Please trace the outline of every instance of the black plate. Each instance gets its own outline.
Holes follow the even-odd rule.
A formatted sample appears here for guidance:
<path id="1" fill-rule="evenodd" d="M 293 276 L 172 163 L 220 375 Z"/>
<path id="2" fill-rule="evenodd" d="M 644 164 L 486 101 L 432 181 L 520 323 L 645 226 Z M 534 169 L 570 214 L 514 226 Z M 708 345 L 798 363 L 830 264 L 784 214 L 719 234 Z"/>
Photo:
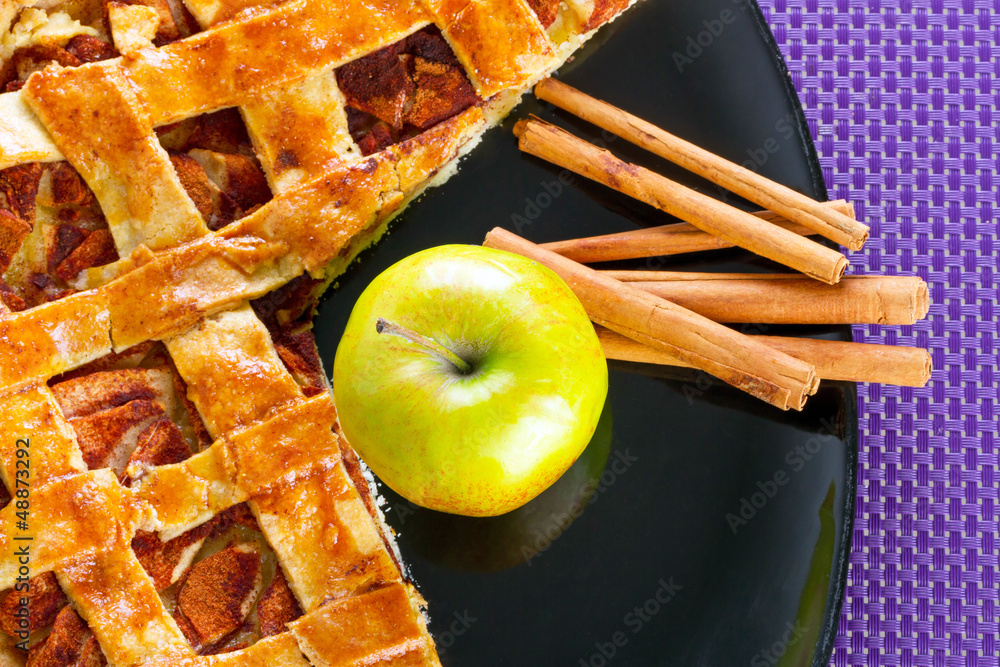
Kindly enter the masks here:
<path id="1" fill-rule="evenodd" d="M 854 385 L 826 383 L 802 413 L 783 413 L 705 376 L 613 364 L 604 422 L 584 456 L 555 487 L 515 515 L 489 520 L 460 519 L 415 508 L 387 490 L 389 523 L 399 531 L 401 549 L 431 610 L 431 626 L 446 665 L 815 665 L 828 664 L 844 589 L 856 474 L 856 398 Z M 560 73 L 564 80 L 814 197 L 826 199 L 818 162 L 789 78 L 758 7 L 743 0 L 646 0 L 606 29 Z M 446 186 L 433 190 L 395 222 L 390 234 L 350 269 L 321 307 L 315 331 L 328 368 L 353 303 L 376 274 L 410 253 L 444 243 L 480 243 L 490 228 L 504 225 L 539 243 L 669 222 L 669 217 L 601 187 L 583 182 L 559 183 L 559 170 L 519 153 L 510 130 L 513 121 L 534 112 L 592 140 L 602 133 L 562 112 L 554 113 L 529 96 L 501 129 L 492 130 Z M 681 260 L 650 260 L 621 265 L 644 268 L 773 268 L 736 250 Z M 716 196 L 726 196 L 713 186 L 679 173 L 622 140 L 605 137 L 615 154 L 671 174 Z M 791 331 L 849 340 L 848 327 Z"/>

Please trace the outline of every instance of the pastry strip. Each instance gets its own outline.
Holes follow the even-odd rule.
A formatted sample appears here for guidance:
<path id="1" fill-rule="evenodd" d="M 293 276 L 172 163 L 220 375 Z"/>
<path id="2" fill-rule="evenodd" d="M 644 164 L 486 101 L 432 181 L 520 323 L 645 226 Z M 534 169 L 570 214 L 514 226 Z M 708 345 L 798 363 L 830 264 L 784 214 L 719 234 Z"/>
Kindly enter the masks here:
<path id="1" fill-rule="evenodd" d="M 16 481 L 18 466 L 18 440 L 27 439 L 30 450 L 30 461 L 29 476 L 21 475 L 32 487 L 44 484 L 47 480 L 85 472 L 87 468 L 76 440 L 75 432 L 63 416 L 51 391 L 44 384 L 19 389 L 0 396 L 0 474 L 7 489 L 13 497 L 17 487 Z"/>
<path id="2" fill-rule="evenodd" d="M 141 667 L 313 667 L 302 654 L 295 637 L 288 631 L 280 634 L 264 638 L 248 648 L 217 655 L 204 655 L 174 658 L 163 658 L 141 663 Z"/>
<path id="3" fill-rule="evenodd" d="M 256 424 L 271 414 L 303 397 L 301 389 L 284 367 L 277 354 L 267 330 L 248 305 L 208 318 L 190 331 L 165 342 L 180 375 L 188 382 L 188 397 L 198 409 L 210 435 L 217 439 L 230 432 Z"/>
<path id="4" fill-rule="evenodd" d="M 342 667 L 365 664 L 419 665 L 432 658 L 433 650 L 427 641 L 426 632 L 413 612 L 415 606 L 404 584 L 392 584 L 370 592 L 329 603 L 307 614 L 291 624 L 291 630 L 313 665 L 317 667 Z"/>
<path id="5" fill-rule="evenodd" d="M 422 0 L 437 20 L 439 27 L 468 73 L 480 96 L 486 98 L 504 89 L 521 87 L 538 78 L 556 64 L 551 44 L 537 17 L 525 0 Z"/>
<path id="6" fill-rule="evenodd" d="M 323 453 L 337 449 L 331 429 L 321 421 L 315 432 L 293 432 L 283 446 L 292 451 L 299 447 L 315 456 L 307 469 L 300 468 L 276 482 L 270 476 L 263 479 L 271 485 L 248 502 L 260 526 L 282 564 L 289 583 L 304 610 L 311 610 L 327 599 L 352 594 L 377 583 L 400 580 L 400 575 L 375 525 L 339 459 L 339 451 L 324 458 Z M 268 335 L 248 306 L 210 320 L 189 334 L 168 342 L 168 348 L 210 433 L 221 434 L 268 417 L 276 407 L 294 401 L 303 395 L 297 384 L 271 349 Z M 234 483 L 251 483 L 250 477 L 261 474 L 263 462 L 248 455 L 237 445 L 232 454 L 220 458 L 233 468 Z M 218 391 L 239 391 L 230 397 L 219 395 Z M 294 459 L 305 462 L 300 452 Z M 242 460 L 243 473 L 238 472 Z"/>
<path id="7" fill-rule="evenodd" d="M 111 351 L 111 321 L 106 294 L 91 291 L 73 294 L 59 300 L 41 305 L 26 311 L 0 315 L 0 389 L 44 380 L 103 356 Z"/>
<path id="8" fill-rule="evenodd" d="M 0 170 L 19 164 L 30 162 L 51 162 L 64 159 L 45 128 L 27 104 L 22 91 L 0 94 Z"/>
<path id="9" fill-rule="evenodd" d="M 130 533 L 119 537 L 120 541 L 113 549 L 99 554 L 95 557 L 79 559 L 57 572 L 60 584 L 96 637 L 111 665 L 134 665 L 150 659 L 170 656 L 179 658 L 190 655 L 194 652 L 172 617 L 167 613 L 152 581 L 129 547 Z"/>
<path id="10" fill-rule="evenodd" d="M 266 91 L 243 102 L 240 111 L 273 192 L 281 192 L 333 170 L 341 163 L 361 158 L 361 154 L 349 133 L 344 98 L 338 87 L 333 70 L 326 70 L 285 88 Z"/>
<path id="11" fill-rule="evenodd" d="M 430 17 L 413 2 L 370 2 L 366 0 L 340 0 L 334 9 L 314 0 L 290 0 L 242 21 L 225 23 L 177 42 L 141 54 L 122 65 L 127 77 L 145 104 L 153 124 L 161 125 L 222 108 L 239 105 L 274 87 L 288 86 L 319 72 L 326 71 L 390 44 L 428 23 Z"/>
<path id="12" fill-rule="evenodd" d="M 63 153 L 92 189 L 102 208 L 120 255 L 124 257 L 141 244 L 156 249 L 175 246 L 204 234 L 208 228 L 184 189 L 167 153 L 161 146 L 139 101 L 118 68 L 99 63 L 75 68 L 47 69 L 31 77 L 24 90 L 28 102 L 48 129 Z"/>
<path id="13" fill-rule="evenodd" d="M 130 539 L 131 533 L 144 518 L 142 507 L 135 502 L 130 491 L 120 485 L 113 472 L 108 468 L 57 479 L 31 489 L 31 505 L 27 532 L 32 535 L 30 569 L 32 574 L 63 569 L 73 562 L 92 557 L 96 554 L 122 548 L 118 541 L 123 535 Z M 18 569 L 17 548 L 24 543 L 13 538 L 26 531 L 17 529 L 18 521 L 16 503 L 11 503 L 0 511 L 0 590 L 13 586 Z"/>
<path id="14" fill-rule="evenodd" d="M 141 499 L 149 503 L 157 514 L 157 527 L 161 534 L 173 537 L 207 520 L 212 516 L 259 493 L 288 475 L 310 467 L 317 461 L 337 462 L 341 457 L 337 437 L 332 431 L 336 417 L 330 396 L 322 394 L 309 399 L 303 398 L 267 420 L 260 420 L 249 428 L 228 435 L 212 444 L 209 448 L 180 463 L 132 470 L 133 488 Z"/>

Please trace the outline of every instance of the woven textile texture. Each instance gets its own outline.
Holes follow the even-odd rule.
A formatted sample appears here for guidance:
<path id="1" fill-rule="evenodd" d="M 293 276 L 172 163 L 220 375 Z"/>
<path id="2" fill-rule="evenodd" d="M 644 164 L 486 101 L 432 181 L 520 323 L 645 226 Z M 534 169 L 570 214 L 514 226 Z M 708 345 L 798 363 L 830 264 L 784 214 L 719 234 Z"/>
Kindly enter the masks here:
<path id="1" fill-rule="evenodd" d="M 855 327 L 857 341 L 928 347 L 934 359 L 933 381 L 924 389 L 873 385 L 860 387 L 861 465 L 848 587 L 833 659 L 835 665 L 946 665 L 995 666 L 1000 664 L 998 633 L 998 488 L 1000 473 L 998 430 L 998 319 L 1000 174 L 1000 0 L 761 0 L 761 5 L 788 64 L 816 143 L 831 198 L 849 198 L 873 231 L 866 249 L 851 256 L 853 273 L 918 274 L 931 285 L 932 304 L 928 319 L 912 327 Z"/>

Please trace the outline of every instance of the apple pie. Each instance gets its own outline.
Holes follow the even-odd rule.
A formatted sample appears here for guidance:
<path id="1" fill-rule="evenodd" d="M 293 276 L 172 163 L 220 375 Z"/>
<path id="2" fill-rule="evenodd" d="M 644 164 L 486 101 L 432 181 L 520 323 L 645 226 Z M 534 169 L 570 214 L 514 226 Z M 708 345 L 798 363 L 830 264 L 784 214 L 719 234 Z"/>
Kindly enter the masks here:
<path id="1" fill-rule="evenodd" d="M 531 85 L 557 67 L 597 29 L 628 7 L 626 0 L 0 0 L 0 477 L 0 663 L 33 667 L 115 665 L 439 665 L 421 597 L 409 582 L 366 468 L 338 431 L 333 395 L 309 329 L 319 294 L 425 188 L 444 181 L 485 130 L 500 121 Z"/>

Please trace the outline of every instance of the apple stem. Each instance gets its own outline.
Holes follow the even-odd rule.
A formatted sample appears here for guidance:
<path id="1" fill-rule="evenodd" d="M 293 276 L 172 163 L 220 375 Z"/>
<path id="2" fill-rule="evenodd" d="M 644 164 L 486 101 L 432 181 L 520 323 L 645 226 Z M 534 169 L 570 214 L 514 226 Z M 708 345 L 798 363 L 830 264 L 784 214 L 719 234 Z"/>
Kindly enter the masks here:
<path id="1" fill-rule="evenodd" d="M 384 333 L 401 337 L 423 347 L 429 352 L 440 359 L 453 365 L 461 374 L 466 375 L 472 372 L 471 365 L 452 351 L 430 339 L 423 336 L 412 330 L 378 317 L 376 324 L 376 331 L 380 334 Z"/>

